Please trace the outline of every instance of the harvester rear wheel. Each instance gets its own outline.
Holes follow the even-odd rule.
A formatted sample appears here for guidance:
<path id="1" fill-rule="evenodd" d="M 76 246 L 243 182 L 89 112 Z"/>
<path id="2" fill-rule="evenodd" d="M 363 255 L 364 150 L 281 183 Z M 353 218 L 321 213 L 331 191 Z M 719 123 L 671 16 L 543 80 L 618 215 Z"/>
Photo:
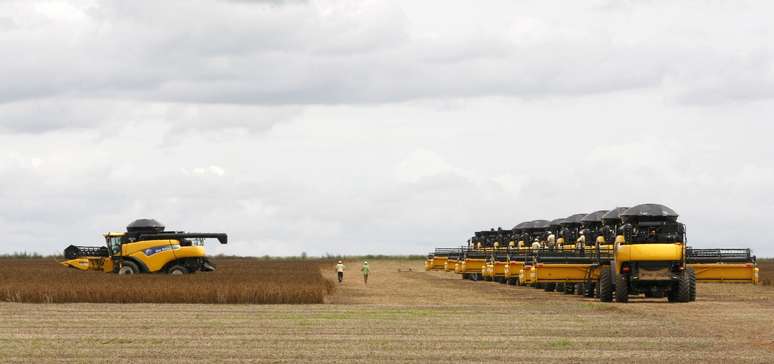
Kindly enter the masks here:
<path id="1" fill-rule="evenodd" d="M 673 287 L 671 292 L 669 294 L 669 302 L 689 302 L 691 297 L 690 280 L 690 275 L 688 271 L 684 271 L 680 274 L 679 279 Z"/>
<path id="2" fill-rule="evenodd" d="M 120 275 L 131 275 L 139 273 L 141 273 L 137 264 L 131 261 L 124 261 L 118 271 L 119 276 Z"/>
<path id="3" fill-rule="evenodd" d="M 690 283 L 690 299 L 688 299 L 692 302 L 696 300 L 696 275 L 695 271 L 691 268 L 688 268 L 688 272 Z"/>
<path id="4" fill-rule="evenodd" d="M 171 275 L 184 275 L 190 273 L 189 271 L 186 267 L 179 265 L 174 265 L 168 269 L 168 273 Z"/>
<path id="5" fill-rule="evenodd" d="M 599 298 L 601 302 L 612 302 L 613 298 L 613 289 L 611 273 L 609 268 L 603 268 L 600 274 L 599 285 Z"/>
<path id="6" fill-rule="evenodd" d="M 616 278 L 615 294 L 615 298 L 616 302 L 621 303 L 627 303 L 629 298 L 628 285 L 628 280 L 625 274 L 619 274 Z"/>

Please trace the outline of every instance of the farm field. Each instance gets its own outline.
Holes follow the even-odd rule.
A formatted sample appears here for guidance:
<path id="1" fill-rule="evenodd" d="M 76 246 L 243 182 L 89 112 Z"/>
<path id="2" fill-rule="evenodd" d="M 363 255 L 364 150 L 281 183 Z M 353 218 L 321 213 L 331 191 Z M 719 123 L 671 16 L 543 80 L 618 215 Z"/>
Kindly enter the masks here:
<path id="1" fill-rule="evenodd" d="M 48 259 L 1 259 L 3 268 L 0 272 L 0 301 L 24 303 L 227 303 L 262 303 L 322 303 L 326 295 L 334 289 L 333 282 L 323 277 L 316 261 L 279 261 L 233 258 L 217 259 L 218 271 L 181 276 L 159 275 L 142 275 L 124 276 L 92 271 L 86 272 L 63 267 Z"/>
<path id="2" fill-rule="evenodd" d="M 523 287 L 514 287 L 493 283 L 464 281 L 452 273 L 422 272 L 422 261 L 371 260 L 372 275 L 366 288 L 355 271 L 356 262 L 346 262 L 349 269 L 344 283 L 325 299 L 327 304 L 305 305 L 118 304 L 93 303 L 55 304 L 0 303 L 0 362 L 102 362 L 107 359 L 137 362 L 214 362 L 237 361 L 279 362 L 333 362 L 337 361 L 388 362 L 589 362 L 630 360 L 636 362 L 774 362 L 774 287 L 743 285 L 699 284 L 698 302 L 672 305 L 663 300 L 632 299 L 631 304 L 605 304 L 582 298 Z M 334 279 L 333 267 L 325 263 L 324 277 Z"/>

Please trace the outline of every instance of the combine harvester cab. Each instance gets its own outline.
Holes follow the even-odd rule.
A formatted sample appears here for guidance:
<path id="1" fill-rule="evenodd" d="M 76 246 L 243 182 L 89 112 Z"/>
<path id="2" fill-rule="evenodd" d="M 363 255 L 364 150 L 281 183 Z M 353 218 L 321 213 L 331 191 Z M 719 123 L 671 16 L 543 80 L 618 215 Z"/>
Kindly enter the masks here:
<path id="1" fill-rule="evenodd" d="M 505 274 L 505 268 L 508 263 L 507 261 L 508 257 L 508 252 L 512 239 L 512 230 L 505 230 L 498 228 L 496 237 L 493 245 L 491 254 L 492 268 L 492 275 L 493 281 L 500 283 L 506 283 Z"/>
<path id="2" fill-rule="evenodd" d="M 747 283 L 758 284 L 759 280 L 759 269 L 757 268 L 756 257 L 752 254 L 750 249 L 702 249 L 688 248 L 686 251 L 688 267 L 695 271 L 697 282 L 704 282 L 727 283 Z"/>
<path id="3" fill-rule="evenodd" d="M 538 267 L 535 259 L 540 251 L 544 250 L 547 245 L 548 234 L 551 225 L 551 221 L 545 220 L 534 220 L 528 230 L 532 245 L 530 248 L 531 257 L 529 265 L 524 264 L 526 269 L 527 265 L 530 269 L 528 275 L 525 279 L 532 288 L 543 288 L 542 283 L 537 281 Z"/>
<path id="4" fill-rule="evenodd" d="M 487 231 L 482 231 L 476 232 L 474 236 L 471 240 L 471 244 L 464 252 L 459 273 L 462 274 L 462 278 L 477 281 L 482 279 L 486 279 L 485 274 L 486 261 L 492 250 L 494 245 L 499 244 L 497 236 L 501 234 L 501 229 L 496 230 L 492 229 Z"/>
<path id="5" fill-rule="evenodd" d="M 520 285 L 520 272 L 522 272 L 525 264 L 529 249 L 527 247 L 527 242 L 529 238 L 526 231 L 527 228 L 531 227 L 532 221 L 520 223 L 513 228 L 511 237 L 513 244 L 509 244 L 509 248 L 507 252 L 506 265 L 504 268 L 504 278 L 509 285 Z"/>
<path id="6" fill-rule="evenodd" d="M 601 301 L 610 302 L 614 295 L 616 302 L 628 302 L 630 294 L 643 294 L 650 298 L 660 298 L 666 296 L 670 302 L 687 302 L 695 300 L 696 278 L 695 273 L 686 263 L 685 226 L 677 221 L 678 214 L 666 206 L 655 204 L 643 204 L 631 208 L 621 213 L 623 238 L 617 237 L 612 261 L 608 269 L 601 269 L 599 281 L 599 295 Z"/>
<path id="7" fill-rule="evenodd" d="M 139 219 L 130 224 L 125 233 L 118 232 L 105 234 L 106 247 L 69 246 L 64 250 L 66 260 L 60 264 L 81 270 L 91 270 L 116 273 L 124 275 L 130 274 L 162 272 L 177 275 L 197 272 L 215 271 L 215 266 L 206 256 L 204 241 L 208 239 L 216 239 L 222 244 L 227 244 L 227 235 L 222 233 L 193 233 L 166 231 L 163 225 L 152 219 Z"/>
<path id="8" fill-rule="evenodd" d="M 475 233 L 474 237 L 470 239 L 469 247 L 464 252 L 460 270 L 463 279 L 469 279 L 475 281 L 483 279 L 482 270 L 486 262 L 486 254 L 484 248 L 487 243 L 487 236 L 492 233 L 489 231 L 481 231 Z"/>
<path id="9" fill-rule="evenodd" d="M 581 237 L 580 232 L 582 224 L 581 220 L 589 214 L 586 213 L 578 213 L 570 216 L 562 220 L 560 226 L 559 237 L 557 243 L 557 248 L 566 251 L 572 251 L 576 250 L 579 238 Z"/>

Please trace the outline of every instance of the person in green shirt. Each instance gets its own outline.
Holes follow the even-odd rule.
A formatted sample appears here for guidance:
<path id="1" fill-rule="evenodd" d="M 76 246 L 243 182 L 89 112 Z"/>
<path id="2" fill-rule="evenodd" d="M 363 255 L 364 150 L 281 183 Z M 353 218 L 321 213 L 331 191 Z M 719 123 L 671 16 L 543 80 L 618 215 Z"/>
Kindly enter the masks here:
<path id="1" fill-rule="evenodd" d="M 364 260 L 361 270 L 363 274 L 364 280 L 365 285 L 367 285 L 369 272 L 370 272 L 370 268 L 368 262 Z"/>

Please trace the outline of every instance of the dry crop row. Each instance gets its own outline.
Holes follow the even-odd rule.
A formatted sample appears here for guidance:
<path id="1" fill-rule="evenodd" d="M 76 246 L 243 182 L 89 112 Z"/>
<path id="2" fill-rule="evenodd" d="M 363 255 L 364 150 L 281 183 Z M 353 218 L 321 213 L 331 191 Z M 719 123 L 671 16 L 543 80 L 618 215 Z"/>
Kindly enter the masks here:
<path id="1" fill-rule="evenodd" d="M 4 259 L 0 271 L 0 301 L 38 303 L 88 302 L 93 303 L 205 303 L 228 304 L 296 304 L 323 303 L 325 297 L 335 289 L 334 283 L 323 277 L 319 269 L 319 261 L 278 261 L 228 258 L 215 260 L 219 269 L 215 272 L 176 276 L 149 274 L 126 276 L 97 272 L 84 272 L 65 268 L 48 259 Z"/>
<path id="2" fill-rule="evenodd" d="M 759 276 L 760 280 L 763 285 L 771 286 L 774 285 L 774 259 L 768 258 L 764 259 L 758 259 L 757 264 L 759 271 Z"/>

